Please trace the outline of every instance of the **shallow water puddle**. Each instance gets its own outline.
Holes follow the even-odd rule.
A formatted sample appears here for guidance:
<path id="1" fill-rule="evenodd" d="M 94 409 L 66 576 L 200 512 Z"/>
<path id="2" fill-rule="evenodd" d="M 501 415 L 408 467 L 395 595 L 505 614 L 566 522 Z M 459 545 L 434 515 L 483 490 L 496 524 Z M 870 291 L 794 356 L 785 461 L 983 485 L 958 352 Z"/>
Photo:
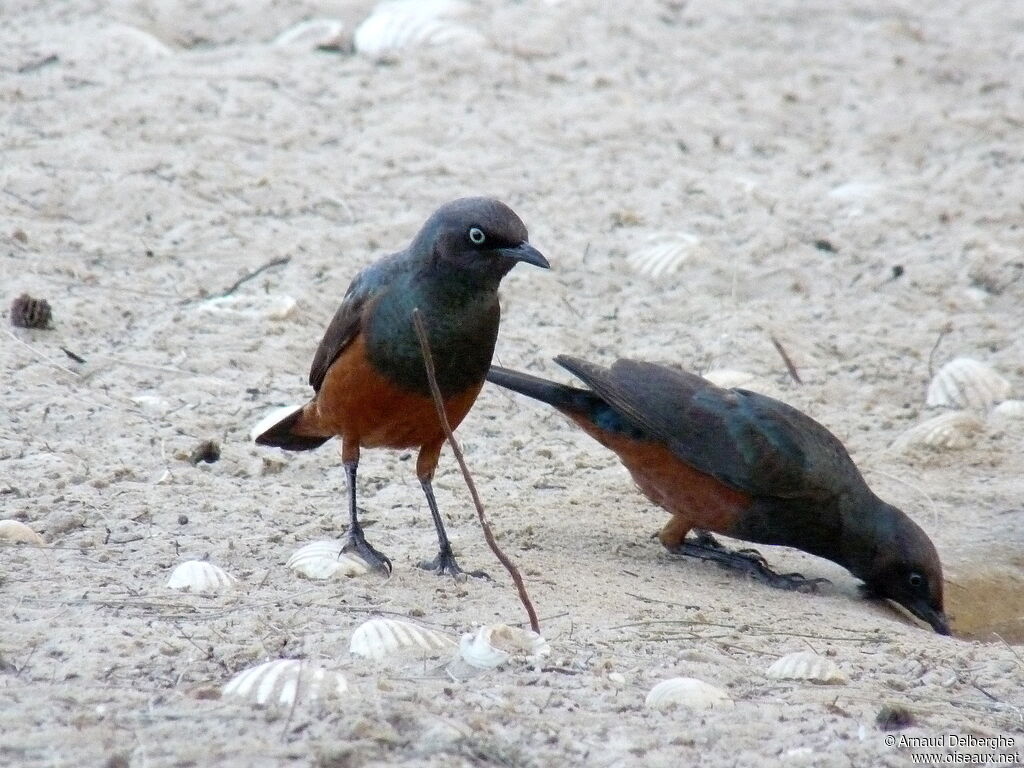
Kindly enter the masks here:
<path id="1" fill-rule="evenodd" d="M 952 618 L 952 628 L 955 635 L 963 638 L 989 642 L 998 640 L 997 635 L 1010 644 L 1024 644 L 1024 576 L 1014 573 L 989 572 L 970 574 L 958 574 L 946 582 L 946 611 Z"/>

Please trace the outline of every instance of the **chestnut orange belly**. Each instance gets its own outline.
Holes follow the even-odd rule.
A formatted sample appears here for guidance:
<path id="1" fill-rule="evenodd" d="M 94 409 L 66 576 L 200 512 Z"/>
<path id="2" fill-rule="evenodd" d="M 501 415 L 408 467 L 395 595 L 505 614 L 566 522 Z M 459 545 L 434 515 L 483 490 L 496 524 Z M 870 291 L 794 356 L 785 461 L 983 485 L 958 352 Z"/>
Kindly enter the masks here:
<path id="1" fill-rule="evenodd" d="M 600 429 L 585 417 L 573 416 L 573 420 L 590 435 L 618 455 L 640 489 L 651 501 L 673 514 L 659 536 L 665 546 L 671 549 L 679 546 L 692 527 L 729 535 L 743 512 L 753 502 L 750 496 L 725 485 L 715 478 L 693 468 L 674 455 L 666 446 L 657 442 L 636 440 Z"/>
<path id="2" fill-rule="evenodd" d="M 399 388 L 374 369 L 367 356 L 364 338 L 359 334 L 330 367 L 314 402 L 317 426 L 322 433 L 336 435 L 364 447 L 415 448 L 443 441 L 444 437 L 432 398 Z M 445 405 L 447 416 L 453 429 L 459 425 L 471 408 L 483 385 L 482 380 L 463 392 L 446 400 Z"/>

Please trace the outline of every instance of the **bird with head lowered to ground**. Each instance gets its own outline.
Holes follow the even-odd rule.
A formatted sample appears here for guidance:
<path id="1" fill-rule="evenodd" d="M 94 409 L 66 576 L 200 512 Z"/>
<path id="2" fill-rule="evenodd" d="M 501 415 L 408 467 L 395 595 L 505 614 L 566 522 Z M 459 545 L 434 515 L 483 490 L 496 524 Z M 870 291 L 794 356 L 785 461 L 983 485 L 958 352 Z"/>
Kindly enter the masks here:
<path id="1" fill-rule="evenodd" d="M 462 572 L 453 554 L 433 493 L 432 480 L 445 437 L 431 394 L 412 314 L 418 307 L 424 324 L 447 417 L 453 429 L 461 423 L 480 393 L 493 353 L 499 327 L 498 286 L 505 275 L 520 262 L 548 269 L 547 259 L 529 243 L 526 226 L 507 205 L 489 198 L 463 198 L 445 204 L 431 215 L 408 247 L 365 268 L 352 281 L 315 354 L 308 379 L 315 393 L 310 401 L 258 435 L 256 443 L 296 451 L 315 449 L 334 436 L 341 439 L 341 454 L 348 481 L 349 526 L 342 551 L 354 551 L 372 566 L 391 572 L 391 561 L 367 543 L 358 517 L 356 477 L 361 448 L 419 449 L 415 470 L 430 509 L 439 542 L 439 556 L 422 566 L 443 574 L 457 575 Z"/>
<path id="2" fill-rule="evenodd" d="M 707 532 L 716 532 L 753 543 L 790 546 L 836 562 L 864 581 L 867 593 L 894 601 L 944 635 L 950 631 L 943 607 L 943 578 L 939 557 L 927 534 L 902 511 L 878 498 L 868 486 L 841 442 L 820 423 L 781 401 L 744 389 L 723 389 L 696 375 L 653 363 L 620 359 L 609 368 L 561 355 L 554 360 L 581 379 L 588 389 L 571 387 L 492 365 L 487 380 L 554 406 L 602 444 L 616 453 L 646 496 L 673 515 L 660 533 L 661 542 L 671 551 L 712 560 L 744 570 L 777 587 L 799 588 L 815 584 L 797 574 L 779 575 L 754 551 L 727 551 Z M 697 538 L 686 538 L 693 529 Z"/>

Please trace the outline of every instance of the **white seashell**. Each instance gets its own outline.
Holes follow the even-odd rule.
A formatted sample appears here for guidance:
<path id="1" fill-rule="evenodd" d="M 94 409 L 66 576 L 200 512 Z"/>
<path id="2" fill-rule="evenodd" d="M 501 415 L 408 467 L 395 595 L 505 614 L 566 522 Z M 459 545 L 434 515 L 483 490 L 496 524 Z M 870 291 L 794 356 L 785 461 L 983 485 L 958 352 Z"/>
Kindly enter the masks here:
<path id="1" fill-rule="evenodd" d="M 994 404 L 1003 401 L 1009 396 L 1011 389 L 1010 383 L 989 365 L 969 358 L 956 358 L 942 367 L 935 375 L 928 388 L 926 403 L 930 406 L 944 406 L 953 408 L 986 410 Z"/>
<path id="2" fill-rule="evenodd" d="M 829 659 L 808 651 L 788 654 L 775 661 L 768 669 L 766 673 L 769 678 L 804 680 L 815 683 L 824 684 L 841 684 L 847 682 L 847 678 L 835 663 Z"/>
<path id="3" fill-rule="evenodd" d="M 757 380 L 756 376 L 747 372 L 730 369 L 715 369 L 702 374 L 704 378 L 719 387 L 729 389 L 738 387 L 742 388 L 746 388 L 754 385 Z"/>
<path id="4" fill-rule="evenodd" d="M 661 682 L 654 686 L 646 697 L 645 706 L 650 709 L 663 710 L 678 706 L 686 707 L 692 710 L 721 709 L 730 709 L 734 707 L 734 703 L 725 691 L 697 679 L 684 677 L 676 677 Z"/>
<path id="5" fill-rule="evenodd" d="M 627 263 L 639 274 L 652 278 L 660 278 L 675 273 L 701 246 L 701 238 L 688 233 L 677 233 L 665 236 L 652 236 L 648 245 L 627 256 Z"/>
<path id="6" fill-rule="evenodd" d="M 293 297 L 286 295 L 260 295 L 233 295 L 216 297 L 203 302 L 200 306 L 203 310 L 212 313 L 259 319 L 280 320 L 286 319 L 293 314 L 297 306 L 297 302 Z"/>
<path id="7" fill-rule="evenodd" d="M 131 398 L 131 400 L 143 409 L 152 413 L 161 415 L 167 413 L 170 409 L 170 404 L 163 398 L 156 395 L 139 395 Z"/>
<path id="8" fill-rule="evenodd" d="M 250 440 L 254 441 L 261 434 L 285 418 L 304 406 L 289 406 L 279 407 L 272 410 L 265 415 L 254 425 L 250 431 Z"/>
<path id="9" fill-rule="evenodd" d="M 942 450 L 965 449 L 973 443 L 976 435 L 984 430 L 984 425 L 975 415 L 962 411 L 954 411 L 931 418 L 908 429 L 894 441 L 892 448 L 899 450 L 920 447 Z"/>
<path id="10" fill-rule="evenodd" d="M 459 654 L 462 660 L 475 669 L 494 669 L 509 661 L 514 656 L 536 657 L 547 655 L 551 650 L 546 640 L 535 632 L 512 627 L 504 624 L 495 624 L 482 627 L 475 633 L 467 633 L 461 637 L 459 645 Z"/>
<path id="11" fill-rule="evenodd" d="M 13 543 L 23 543 L 41 546 L 45 546 L 45 541 L 41 535 L 36 532 L 27 525 L 19 521 L 10 519 L 0 520 L 0 541 L 5 541 Z"/>
<path id="12" fill-rule="evenodd" d="M 186 590 L 192 592 L 221 592 L 234 586 L 236 579 L 221 568 L 207 561 L 191 560 L 182 563 L 175 567 L 166 585 L 167 589 Z"/>
<path id="13" fill-rule="evenodd" d="M 457 47 L 482 44 L 485 39 L 478 32 L 451 19 L 463 9 L 461 4 L 443 0 L 431 2 L 424 0 L 392 0 L 379 4 L 368 18 L 363 21 L 355 31 L 353 43 L 359 53 L 378 59 L 390 57 L 404 50 L 434 46 Z"/>
<path id="14" fill-rule="evenodd" d="M 436 655 L 440 652 L 450 651 L 455 645 L 453 639 L 441 633 L 410 622 L 392 619 L 377 618 L 366 621 L 355 630 L 350 641 L 349 651 L 354 655 L 377 660 L 408 650 L 418 650 L 423 655 Z"/>
<path id="15" fill-rule="evenodd" d="M 348 689 L 347 681 L 341 673 L 333 672 L 293 659 L 278 659 L 248 668 L 235 675 L 222 689 L 222 696 L 240 698 L 261 705 L 293 706 L 297 701 L 306 702 L 341 698 Z"/>
<path id="16" fill-rule="evenodd" d="M 357 576 L 367 573 L 369 569 L 366 563 L 359 557 L 342 552 L 342 543 L 335 540 L 324 540 L 310 543 L 302 547 L 289 558 L 285 565 L 300 575 L 310 579 L 323 580 L 341 576 Z"/>
<path id="17" fill-rule="evenodd" d="M 1024 400 L 1005 400 L 994 407 L 989 414 L 989 420 L 996 421 L 1019 421 L 1024 420 Z"/>
<path id="18" fill-rule="evenodd" d="M 842 200 L 861 200 L 875 197 L 885 189 L 883 185 L 877 183 L 853 180 L 836 186 L 828 192 L 829 196 Z"/>
<path id="19" fill-rule="evenodd" d="M 343 31 L 344 23 L 338 19 L 326 18 L 314 18 L 296 24 L 277 35 L 271 44 L 277 47 L 286 47 L 293 46 L 311 49 L 340 48 L 344 43 Z"/>
<path id="20" fill-rule="evenodd" d="M 174 50 L 162 40 L 147 31 L 131 25 L 117 23 L 103 27 L 92 41 L 99 53 L 105 49 L 111 53 L 116 53 L 121 60 L 132 60 L 143 56 L 164 57 L 173 55 Z"/>

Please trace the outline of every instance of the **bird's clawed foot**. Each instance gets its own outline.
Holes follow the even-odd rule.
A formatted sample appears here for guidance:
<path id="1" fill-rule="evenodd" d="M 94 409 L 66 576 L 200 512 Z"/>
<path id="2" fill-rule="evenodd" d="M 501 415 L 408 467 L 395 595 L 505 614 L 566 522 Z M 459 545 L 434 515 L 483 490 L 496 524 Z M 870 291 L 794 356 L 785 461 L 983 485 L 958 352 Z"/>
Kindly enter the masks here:
<path id="1" fill-rule="evenodd" d="M 815 578 L 809 579 L 798 573 L 779 574 L 767 568 L 765 570 L 771 575 L 765 579 L 765 583 L 777 588 L 786 590 L 810 593 L 817 592 L 819 586 L 833 583 L 825 578 Z"/>
<path id="2" fill-rule="evenodd" d="M 365 538 L 360 525 L 352 525 L 345 536 L 345 542 L 342 547 L 342 552 L 353 552 L 365 561 L 370 568 L 390 575 L 392 571 L 392 564 L 389 558 L 371 546 Z"/>
<path id="3" fill-rule="evenodd" d="M 458 581 L 464 581 L 470 576 L 477 578 L 482 578 L 490 580 L 490 576 L 485 572 L 480 570 L 468 572 L 464 571 L 458 564 L 450 547 L 439 551 L 438 555 L 433 560 L 420 562 L 417 566 L 440 576 L 447 575 L 451 576 Z"/>
<path id="4" fill-rule="evenodd" d="M 819 585 L 832 583 L 827 579 L 821 578 L 809 579 L 798 573 L 780 574 L 769 567 L 765 558 L 755 549 L 731 550 L 726 548 L 707 532 L 700 532 L 695 538 L 685 540 L 677 547 L 671 550 L 675 554 L 683 555 L 713 561 L 725 567 L 744 572 L 753 578 L 776 588 L 804 592 L 816 592 Z"/>

